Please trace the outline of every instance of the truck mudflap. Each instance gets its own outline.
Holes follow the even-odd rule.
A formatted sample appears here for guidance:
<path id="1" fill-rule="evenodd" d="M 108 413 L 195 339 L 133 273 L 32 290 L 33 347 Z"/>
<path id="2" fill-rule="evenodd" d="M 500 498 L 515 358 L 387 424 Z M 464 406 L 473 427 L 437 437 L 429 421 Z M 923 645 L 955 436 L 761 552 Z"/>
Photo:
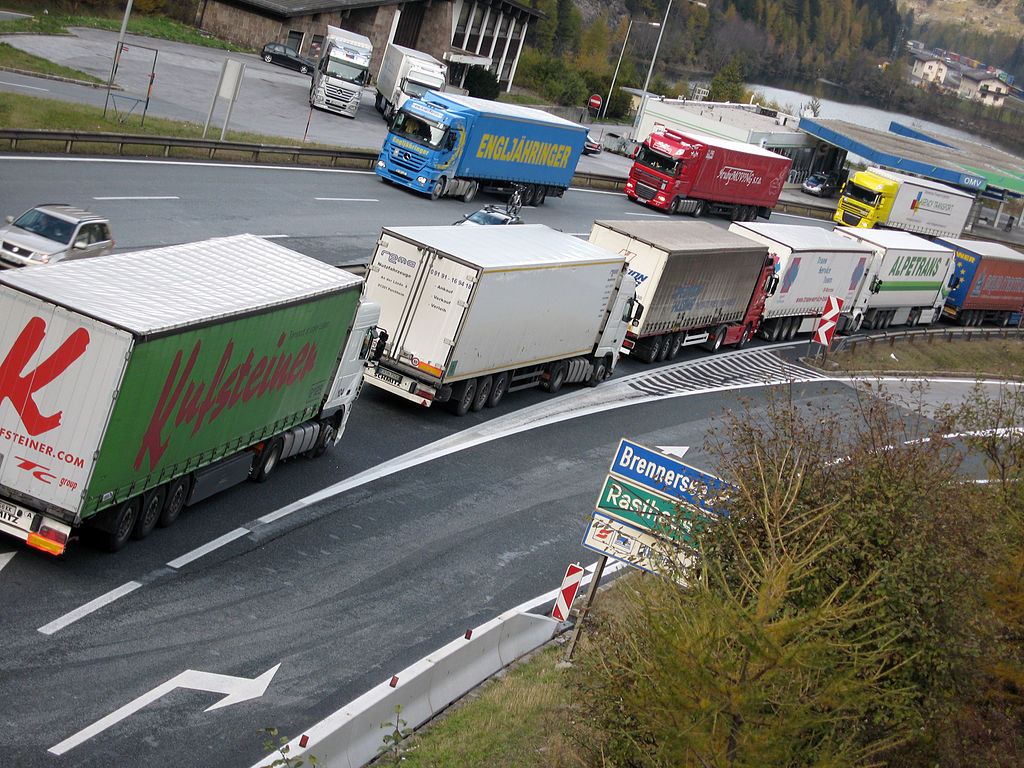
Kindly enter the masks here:
<path id="1" fill-rule="evenodd" d="M 42 514 L 5 500 L 0 500 L 0 531 L 24 541 L 30 546 L 56 556 L 63 553 L 70 537 L 71 527 Z"/>
<path id="2" fill-rule="evenodd" d="M 387 391 L 424 406 L 429 407 L 435 400 L 439 400 L 439 388 L 431 386 L 415 378 L 394 370 L 383 365 L 367 367 L 364 373 L 364 381 L 374 386 Z"/>

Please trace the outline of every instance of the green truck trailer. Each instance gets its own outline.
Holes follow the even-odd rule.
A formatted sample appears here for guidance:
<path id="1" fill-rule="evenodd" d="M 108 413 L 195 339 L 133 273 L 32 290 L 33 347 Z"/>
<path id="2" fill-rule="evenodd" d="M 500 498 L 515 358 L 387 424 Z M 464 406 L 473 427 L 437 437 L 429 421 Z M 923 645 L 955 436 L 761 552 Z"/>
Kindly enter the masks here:
<path id="1" fill-rule="evenodd" d="M 339 440 L 360 387 L 365 359 L 374 343 L 379 307 L 361 299 L 361 278 L 249 234 L 164 248 L 5 272 L 0 277 L 0 530 L 52 555 L 64 552 L 73 530 L 83 525 L 96 529 L 104 546 L 112 551 L 175 520 L 183 508 L 247 478 L 263 481 L 282 460 L 301 454 L 317 456 Z"/>

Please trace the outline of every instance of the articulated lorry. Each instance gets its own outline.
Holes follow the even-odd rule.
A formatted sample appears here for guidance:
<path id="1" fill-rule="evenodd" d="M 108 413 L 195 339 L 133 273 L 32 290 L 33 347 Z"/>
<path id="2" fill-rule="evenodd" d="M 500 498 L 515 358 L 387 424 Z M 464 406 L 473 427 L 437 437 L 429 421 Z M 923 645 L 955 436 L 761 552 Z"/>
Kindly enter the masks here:
<path id="1" fill-rule="evenodd" d="M 956 237 L 962 233 L 969 217 L 975 196 L 950 186 L 926 179 L 873 167 L 863 171 L 856 171 L 844 184 L 833 220 L 840 225 L 865 229 L 879 227 L 902 230 L 929 236 Z"/>
<path id="2" fill-rule="evenodd" d="M 567 383 L 599 384 L 613 372 L 628 323 L 636 317 L 635 282 L 625 273 L 625 259 L 574 237 L 539 225 L 503 226 L 384 228 L 367 271 L 364 297 L 381 305 L 381 335 L 387 334 L 378 359 L 365 373 L 366 382 L 420 405 L 448 402 L 456 415 L 497 405 L 507 392 L 539 385 L 553 394 Z"/>
<path id="3" fill-rule="evenodd" d="M 369 68 L 373 50 L 371 41 L 364 35 L 328 25 L 322 53 L 313 74 L 309 98 L 310 106 L 354 118 L 360 106 L 363 90 L 370 83 Z"/>
<path id="4" fill-rule="evenodd" d="M 928 325 L 938 320 L 949 291 L 949 281 L 954 265 L 954 255 L 950 247 L 907 232 L 882 229 L 861 229 L 849 227 L 835 227 L 836 233 L 869 247 L 875 252 L 854 298 L 842 307 L 842 320 L 837 328 L 841 332 L 855 332 L 861 328 L 883 329 L 893 325 Z"/>
<path id="5" fill-rule="evenodd" d="M 635 221 L 596 221 L 589 237 L 591 243 L 623 256 L 636 286 L 637 301 L 646 309 L 630 323 L 623 345 L 623 351 L 647 362 L 674 358 L 683 346 L 701 344 L 710 351 L 717 351 L 724 345 L 744 346 L 755 332 L 764 309 L 766 297 L 774 287 L 773 266 L 766 246 L 722 229 L 709 222 Z"/>
<path id="6" fill-rule="evenodd" d="M 816 226 L 802 225 L 785 225 L 757 222 L 733 222 L 728 230 L 768 246 L 777 279 L 777 289 L 767 298 L 758 332 L 761 337 L 770 341 L 791 340 L 798 333 L 813 332 L 830 296 L 842 300 L 844 308 L 853 306 L 875 254 L 872 247 Z"/>
<path id="7" fill-rule="evenodd" d="M 44 551 L 60 556 L 77 528 L 88 525 L 110 552 L 175 520 L 184 508 L 244 479 L 265 480 L 282 460 L 302 454 L 317 456 L 339 440 L 361 385 L 366 356 L 373 342 L 379 308 L 361 298 L 361 278 L 249 234 L 0 274 L 0 530 Z"/>
<path id="8" fill-rule="evenodd" d="M 427 53 L 390 43 L 385 50 L 376 84 L 376 107 L 388 122 L 408 98 L 418 98 L 424 96 L 428 90 L 445 91 L 447 66 Z"/>
<path id="9" fill-rule="evenodd" d="M 1020 322 L 1020 316 L 1024 303 L 1024 254 L 1000 243 L 952 238 L 939 238 L 937 244 L 952 248 L 955 258 L 955 266 L 949 292 L 942 310 L 943 317 L 964 326 L 973 326 L 989 323 L 1003 326 Z"/>
<path id="10" fill-rule="evenodd" d="M 724 215 L 734 220 L 749 221 L 759 217 L 767 219 L 777 203 L 791 165 L 791 159 L 754 145 L 691 132 L 687 133 L 663 128 L 652 133 L 639 145 L 625 188 L 626 195 L 633 200 L 672 214 L 688 213 L 698 218 L 708 212 Z"/>
<path id="11" fill-rule="evenodd" d="M 409 98 L 393 117 L 376 165 L 376 171 L 383 179 L 429 195 L 434 199 L 447 195 L 471 201 L 480 188 L 509 193 L 520 190 L 523 205 L 541 205 L 547 196 L 561 196 L 570 185 L 587 133 L 584 127 L 537 109 L 454 94 L 429 92 L 419 99 Z"/>

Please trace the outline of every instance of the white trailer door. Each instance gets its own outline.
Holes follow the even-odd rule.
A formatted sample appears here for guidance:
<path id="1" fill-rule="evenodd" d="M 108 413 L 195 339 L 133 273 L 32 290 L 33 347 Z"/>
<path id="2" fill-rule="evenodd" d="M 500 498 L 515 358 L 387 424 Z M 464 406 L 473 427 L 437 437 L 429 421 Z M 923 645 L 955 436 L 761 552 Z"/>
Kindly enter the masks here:
<path id="1" fill-rule="evenodd" d="M 77 514 L 94 467 L 95 456 L 101 444 L 132 346 L 132 335 L 0 285 L 0 484 Z"/>
<path id="2" fill-rule="evenodd" d="M 390 335 L 388 349 L 398 349 L 393 345 L 400 335 L 414 300 L 415 287 L 419 284 L 419 277 L 430 260 L 430 255 L 420 251 L 416 245 L 394 237 L 385 231 L 379 242 L 371 264 L 365 276 L 364 297 L 380 305 L 380 314 L 378 326 Z"/>
<path id="3" fill-rule="evenodd" d="M 404 331 L 398 341 L 396 357 L 424 372 L 440 378 L 446 371 L 451 354 L 469 307 L 474 287 L 478 279 L 478 268 L 460 263 L 442 254 L 437 254 L 424 278 Z"/>

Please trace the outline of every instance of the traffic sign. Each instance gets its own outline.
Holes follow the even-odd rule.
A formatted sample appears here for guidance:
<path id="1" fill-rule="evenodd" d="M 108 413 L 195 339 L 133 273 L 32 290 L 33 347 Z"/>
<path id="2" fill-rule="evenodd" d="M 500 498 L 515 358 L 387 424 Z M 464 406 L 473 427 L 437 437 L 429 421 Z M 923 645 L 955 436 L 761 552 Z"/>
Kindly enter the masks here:
<path id="1" fill-rule="evenodd" d="M 565 575 L 551 616 L 559 621 L 566 621 L 578 591 L 585 570 L 578 563 L 569 565 Z"/>
<path id="2" fill-rule="evenodd" d="M 693 505 L 655 493 L 612 476 L 608 476 L 597 502 L 597 508 L 606 514 L 649 530 L 663 538 L 674 540 L 692 541 L 691 531 L 695 517 L 703 517 L 705 513 Z"/>
<path id="3" fill-rule="evenodd" d="M 721 506 L 731 495 L 731 486 L 719 478 L 689 466 L 675 458 L 622 438 L 609 471 L 614 475 L 672 499 L 678 499 L 708 512 L 723 513 L 728 512 Z"/>
<path id="4" fill-rule="evenodd" d="M 829 346 L 837 325 L 843 303 L 844 301 L 834 296 L 828 296 L 825 308 L 819 321 L 814 336 L 814 341 L 825 346 Z"/>
<path id="5" fill-rule="evenodd" d="M 662 573 L 693 564 L 695 557 L 692 550 L 668 543 L 639 528 L 595 511 L 582 542 L 584 547 L 651 573 Z"/>
<path id="6" fill-rule="evenodd" d="M 591 109 L 599 110 L 602 104 L 602 97 L 597 94 L 593 94 L 590 98 L 588 104 Z"/>

